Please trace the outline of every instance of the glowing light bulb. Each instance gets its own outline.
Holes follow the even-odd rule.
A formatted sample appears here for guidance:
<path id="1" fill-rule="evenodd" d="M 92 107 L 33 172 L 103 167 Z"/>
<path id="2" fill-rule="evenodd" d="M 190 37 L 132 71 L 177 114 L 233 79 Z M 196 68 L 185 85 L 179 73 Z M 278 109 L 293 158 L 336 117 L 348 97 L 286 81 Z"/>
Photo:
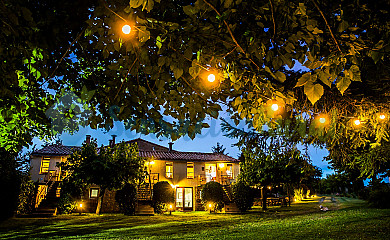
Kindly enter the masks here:
<path id="1" fill-rule="evenodd" d="M 384 119 L 386 118 L 386 115 L 382 114 L 378 117 L 383 120 Z"/>
<path id="2" fill-rule="evenodd" d="M 82 208 L 83 204 L 81 203 L 80 202 L 79 207 Z"/>
<path id="3" fill-rule="evenodd" d="M 273 111 L 277 111 L 279 107 L 278 104 L 274 103 L 276 104 L 272 104 L 271 108 Z"/>
<path id="4" fill-rule="evenodd" d="M 125 34 L 130 34 L 131 30 L 131 27 L 130 26 L 126 24 L 126 26 L 125 24 L 122 28 L 122 32 Z"/>
<path id="5" fill-rule="evenodd" d="M 224 163 L 220 163 L 219 166 L 221 168 L 225 167 L 224 166 Z"/>
<path id="6" fill-rule="evenodd" d="M 326 121 L 327 120 L 323 117 L 322 116 L 319 120 L 320 123 L 325 123 Z"/>
<path id="7" fill-rule="evenodd" d="M 214 74 L 209 74 L 207 79 L 208 79 L 209 82 L 214 82 L 216 78 Z"/>
<path id="8" fill-rule="evenodd" d="M 360 119 L 359 121 L 358 119 L 354 121 L 355 126 L 356 125 L 360 125 L 361 124 Z"/>
<path id="9" fill-rule="evenodd" d="M 172 209 L 174 207 L 171 205 L 169 205 L 169 208 Z"/>
<path id="10" fill-rule="evenodd" d="M 212 206 L 212 204 L 209 204 L 209 208 L 213 207 Z"/>

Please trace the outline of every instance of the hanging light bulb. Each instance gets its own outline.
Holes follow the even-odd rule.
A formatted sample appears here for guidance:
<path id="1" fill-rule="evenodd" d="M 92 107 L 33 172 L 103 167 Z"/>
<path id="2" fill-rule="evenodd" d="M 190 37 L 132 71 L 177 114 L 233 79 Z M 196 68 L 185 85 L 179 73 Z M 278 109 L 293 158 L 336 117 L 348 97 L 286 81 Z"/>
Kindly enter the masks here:
<path id="1" fill-rule="evenodd" d="M 326 120 L 324 117 L 320 117 L 322 118 L 319 118 L 319 122 L 323 124 L 327 121 Z"/>
<path id="2" fill-rule="evenodd" d="M 122 27 L 122 32 L 125 34 L 130 34 L 131 30 L 131 29 L 130 25 L 127 24 Z"/>
<path id="3" fill-rule="evenodd" d="M 272 104 L 271 108 L 273 111 L 277 111 L 279 108 L 278 104 L 274 103 L 275 104 Z"/>
<path id="4" fill-rule="evenodd" d="M 361 124 L 361 121 L 359 119 L 355 119 L 357 120 L 354 120 L 354 124 L 357 126 Z"/>
<path id="5" fill-rule="evenodd" d="M 216 78 L 214 74 L 209 74 L 207 78 L 209 82 L 214 82 Z"/>

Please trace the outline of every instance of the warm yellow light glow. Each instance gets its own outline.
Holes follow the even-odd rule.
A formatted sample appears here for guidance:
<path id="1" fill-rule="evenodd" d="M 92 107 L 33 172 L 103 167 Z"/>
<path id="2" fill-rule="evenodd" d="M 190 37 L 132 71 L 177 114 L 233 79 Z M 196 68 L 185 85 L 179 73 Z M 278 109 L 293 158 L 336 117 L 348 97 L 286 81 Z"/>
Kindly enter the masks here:
<path id="1" fill-rule="evenodd" d="M 209 208 L 213 207 L 212 206 L 211 202 L 209 205 Z"/>
<path id="2" fill-rule="evenodd" d="M 130 34 L 131 30 L 131 27 L 130 26 L 126 24 L 126 26 L 125 24 L 122 28 L 122 32 L 125 34 Z"/>
<path id="3" fill-rule="evenodd" d="M 152 161 L 151 160 L 150 165 L 152 165 L 156 162 Z"/>
<path id="4" fill-rule="evenodd" d="M 277 111 L 279 108 L 278 104 L 274 103 L 275 104 L 272 104 L 271 108 L 273 111 Z"/>
<path id="5" fill-rule="evenodd" d="M 180 185 L 176 185 L 170 184 L 173 189 L 175 189 Z"/>
<path id="6" fill-rule="evenodd" d="M 294 202 L 297 201 L 294 197 Z"/>
<path id="7" fill-rule="evenodd" d="M 354 119 L 354 124 L 358 126 L 359 125 L 361 124 L 360 120 L 356 119 L 355 121 Z"/>
<path id="8" fill-rule="evenodd" d="M 268 186 L 268 189 L 271 189 L 271 186 Z"/>
<path id="9" fill-rule="evenodd" d="M 322 116 L 319 120 L 320 123 L 325 123 L 326 121 L 327 120 L 323 117 Z"/>
<path id="10" fill-rule="evenodd" d="M 174 207 L 171 205 L 169 205 L 169 209 L 172 209 Z"/>
<path id="11" fill-rule="evenodd" d="M 382 120 L 386 118 L 386 115 L 384 114 L 382 114 L 378 117 Z"/>
<path id="12" fill-rule="evenodd" d="M 222 168 L 224 167 L 224 163 L 219 163 L 219 167 Z"/>
<path id="13" fill-rule="evenodd" d="M 214 74 L 209 74 L 207 78 L 209 82 L 214 82 L 216 78 Z"/>
<path id="14" fill-rule="evenodd" d="M 79 207 L 82 208 L 83 204 L 81 203 L 80 202 Z"/>

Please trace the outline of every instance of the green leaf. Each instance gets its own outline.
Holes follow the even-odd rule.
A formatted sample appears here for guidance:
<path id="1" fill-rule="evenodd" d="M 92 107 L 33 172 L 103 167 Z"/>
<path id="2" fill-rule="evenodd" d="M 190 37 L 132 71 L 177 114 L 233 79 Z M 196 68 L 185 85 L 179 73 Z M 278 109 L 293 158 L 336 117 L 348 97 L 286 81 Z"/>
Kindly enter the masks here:
<path id="1" fill-rule="evenodd" d="M 342 20 L 338 27 L 337 31 L 340 32 L 341 32 L 345 31 L 348 27 L 349 25 L 347 21 L 343 20 Z"/>
<path id="2" fill-rule="evenodd" d="M 311 73 L 309 72 L 304 74 L 303 74 L 301 78 L 299 78 L 297 83 L 295 87 L 300 87 L 307 84 L 307 83 L 311 83 L 312 82 Z"/>
<path id="3" fill-rule="evenodd" d="M 226 8 L 230 8 L 232 6 L 233 0 L 225 0 L 224 3 L 224 7 Z"/>
<path id="4" fill-rule="evenodd" d="M 150 33 L 148 30 L 147 31 L 145 26 L 141 26 L 140 28 L 139 26 L 138 37 L 140 42 L 143 43 L 150 39 Z"/>
<path id="5" fill-rule="evenodd" d="M 162 41 L 160 36 L 157 36 L 156 41 L 156 45 L 160 50 L 162 46 Z"/>
<path id="6" fill-rule="evenodd" d="M 176 79 L 178 79 L 182 76 L 183 72 L 183 69 L 177 67 L 173 69 L 173 72 Z"/>
<path id="7" fill-rule="evenodd" d="M 275 73 L 275 75 L 276 79 L 282 83 L 286 80 L 286 75 L 282 72 L 279 71 Z"/>
<path id="8" fill-rule="evenodd" d="M 193 7 L 190 5 L 186 5 L 188 6 L 184 6 L 183 9 L 184 13 L 188 15 L 188 16 L 192 16 L 196 14 L 199 10 L 197 7 Z"/>
<path id="9" fill-rule="evenodd" d="M 349 86 L 351 82 L 349 78 L 343 77 L 338 77 L 336 85 L 342 95 Z"/>
<path id="10" fill-rule="evenodd" d="M 134 8 L 138 8 L 140 6 L 145 2 L 143 1 L 148 1 L 146 0 L 130 0 L 130 1 L 129 3 L 130 7 Z"/>
<path id="11" fill-rule="evenodd" d="M 319 84 L 314 84 L 310 83 L 304 85 L 304 91 L 306 95 L 310 101 L 313 105 L 320 99 L 323 94 L 324 90 L 322 86 Z"/>

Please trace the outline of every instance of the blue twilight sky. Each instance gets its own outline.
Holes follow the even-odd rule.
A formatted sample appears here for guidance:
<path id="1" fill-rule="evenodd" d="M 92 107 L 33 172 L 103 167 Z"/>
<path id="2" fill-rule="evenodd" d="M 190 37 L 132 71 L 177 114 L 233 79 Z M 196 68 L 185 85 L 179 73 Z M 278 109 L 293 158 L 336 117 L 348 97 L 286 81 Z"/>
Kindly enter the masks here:
<path id="1" fill-rule="evenodd" d="M 232 145 L 237 142 L 237 140 L 228 138 L 224 136 L 220 126 L 221 122 L 220 120 L 210 119 L 212 120 L 205 121 L 210 124 L 210 128 L 202 130 L 201 134 L 196 136 L 194 140 L 190 139 L 188 136 L 181 138 L 174 142 L 173 149 L 178 151 L 199 152 L 211 152 L 211 148 L 218 142 L 226 148 L 226 153 L 237 159 L 241 151 L 236 147 Z M 144 135 L 134 131 L 126 130 L 123 124 L 119 122 L 116 122 L 113 129 L 108 132 L 101 130 L 94 130 L 88 127 L 86 128 L 82 128 L 76 133 L 72 135 L 65 133 L 58 137 L 66 145 L 81 146 L 84 140 L 86 135 L 91 135 L 92 137 L 97 139 L 99 145 L 107 145 L 111 135 L 117 135 L 117 142 L 124 140 L 126 141 L 131 139 L 140 138 L 160 145 L 168 147 L 169 138 L 161 137 L 157 138 L 154 134 Z M 327 161 L 322 161 L 324 157 L 328 155 L 327 149 L 321 149 L 313 147 L 309 147 L 309 154 L 313 162 L 313 164 L 319 167 L 323 170 L 323 177 L 334 172 L 330 168 L 329 170 Z M 38 139 L 34 139 L 34 143 L 39 149 L 43 142 Z M 222 118 L 229 119 L 228 115 L 224 112 L 220 112 Z M 244 122 L 237 127 L 241 128 L 245 128 Z"/>

